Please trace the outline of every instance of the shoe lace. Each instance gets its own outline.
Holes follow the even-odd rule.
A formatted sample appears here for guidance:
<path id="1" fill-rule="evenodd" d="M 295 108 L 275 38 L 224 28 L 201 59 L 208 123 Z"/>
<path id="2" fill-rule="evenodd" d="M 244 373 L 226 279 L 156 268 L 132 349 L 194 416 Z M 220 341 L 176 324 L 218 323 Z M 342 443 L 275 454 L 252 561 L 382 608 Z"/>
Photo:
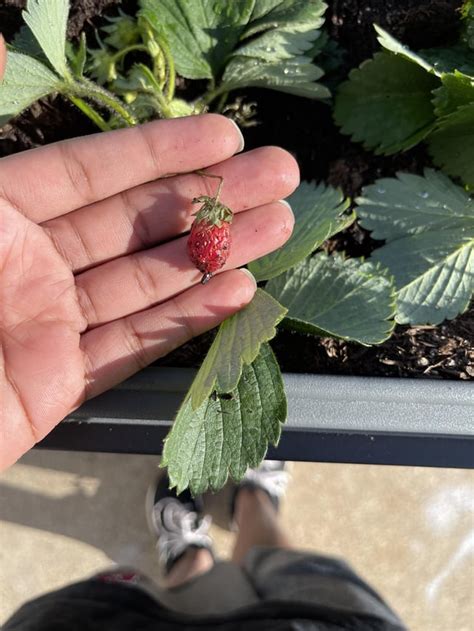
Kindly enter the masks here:
<path id="1" fill-rule="evenodd" d="M 189 510 L 186 506 L 172 498 L 164 498 L 154 505 L 155 520 L 159 534 L 157 546 L 160 558 L 165 563 L 170 559 L 175 559 L 189 547 L 193 545 L 199 547 L 210 548 L 212 544 L 211 539 L 208 534 L 212 519 L 208 514 L 200 519 L 196 512 Z"/>
<path id="2" fill-rule="evenodd" d="M 245 479 L 250 481 L 266 491 L 271 496 L 280 499 L 284 494 L 288 485 L 289 479 L 289 473 L 280 467 L 279 463 L 271 461 L 266 461 L 257 469 L 249 469 L 245 475 Z"/>

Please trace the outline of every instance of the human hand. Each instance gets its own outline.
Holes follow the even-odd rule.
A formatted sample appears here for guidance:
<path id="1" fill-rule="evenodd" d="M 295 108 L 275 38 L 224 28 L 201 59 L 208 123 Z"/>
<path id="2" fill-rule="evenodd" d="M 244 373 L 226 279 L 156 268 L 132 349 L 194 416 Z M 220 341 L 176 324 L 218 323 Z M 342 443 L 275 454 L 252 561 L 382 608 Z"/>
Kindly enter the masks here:
<path id="1" fill-rule="evenodd" d="M 13 463 L 83 401 L 101 393 L 198 334 L 212 328 L 251 301 L 256 287 L 251 277 L 236 268 L 281 246 L 291 234 L 294 219 L 287 206 L 277 201 L 291 193 L 298 183 L 298 168 L 293 158 L 281 149 L 268 147 L 231 157 L 241 149 L 241 138 L 235 126 L 221 115 L 205 115 L 151 123 L 147 125 L 66 141 L 0 159 L 0 378 L 1 382 L 0 469 Z M 226 266 L 206 286 L 199 283 L 202 274 L 187 259 L 185 234 L 192 222 L 192 198 L 203 194 L 214 195 L 215 181 L 190 172 L 211 165 L 210 172 L 225 177 L 221 200 L 237 213 L 232 226 L 233 247 Z"/>

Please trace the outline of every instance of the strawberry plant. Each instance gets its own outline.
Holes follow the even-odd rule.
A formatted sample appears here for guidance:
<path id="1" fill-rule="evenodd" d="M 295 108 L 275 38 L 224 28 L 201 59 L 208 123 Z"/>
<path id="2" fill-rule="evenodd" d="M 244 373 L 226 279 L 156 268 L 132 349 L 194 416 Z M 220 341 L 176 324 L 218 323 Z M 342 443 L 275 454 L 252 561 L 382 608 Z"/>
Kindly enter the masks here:
<path id="1" fill-rule="evenodd" d="M 395 178 L 383 178 L 363 189 L 356 211 L 360 224 L 385 243 L 367 259 L 347 257 L 342 253 L 329 254 L 325 242 L 350 226 L 357 218 L 341 191 L 326 185 L 304 182 L 289 199 L 296 218 L 294 233 L 284 247 L 248 265 L 260 285 L 251 304 L 222 323 L 182 404 L 164 446 L 162 464 L 167 466 L 171 482 L 180 491 L 188 487 L 195 493 L 223 487 L 229 475 L 239 481 L 248 467 L 260 464 L 270 444 L 277 445 L 288 411 L 280 368 L 269 344 L 279 327 L 368 346 L 383 343 L 392 333 L 396 323 L 435 324 L 465 311 L 473 289 L 474 206 L 465 190 L 440 173 L 428 169 L 423 176 L 400 174 Z M 10 45 L 6 77 L 0 87 L 0 124 L 48 94 L 62 93 L 102 130 L 132 125 L 157 117 L 173 117 L 213 110 L 237 109 L 244 123 L 251 112 L 250 105 L 226 104 L 233 90 L 257 86 L 315 99 L 326 99 L 330 92 L 317 81 L 338 55 L 321 30 L 325 5 L 321 0 L 244 0 L 232 3 L 221 0 L 140 0 L 136 17 L 120 13 L 108 19 L 93 45 L 84 35 L 76 46 L 66 42 L 67 0 L 28 0 L 24 17 L 26 24 Z M 383 51 L 354 71 L 337 93 L 335 116 L 343 131 L 377 152 L 388 154 L 405 150 L 425 138 L 436 163 L 472 187 L 474 181 L 472 147 L 465 140 L 472 134 L 474 97 L 473 7 L 471 1 L 464 6 L 465 25 L 460 43 L 456 47 L 412 52 L 378 28 Z M 213 197 L 205 196 L 192 200 L 200 204 L 188 241 L 188 254 L 207 282 L 224 264 L 230 249 L 232 210 L 219 202 L 221 180 Z M 191 82 L 196 96 L 191 100 L 182 99 L 177 85 Z"/>
<path id="2" fill-rule="evenodd" d="M 134 18 L 121 12 L 102 28 L 96 47 L 89 47 L 83 34 L 78 47 L 66 42 L 66 28 L 69 6 L 68 0 L 28 0 L 23 16 L 26 24 L 10 45 L 6 74 L 0 90 L 0 125 L 26 108 L 36 100 L 51 94 L 60 93 L 70 100 L 102 130 L 131 125 L 158 117 L 168 118 L 203 112 L 211 106 L 220 112 L 223 108 L 231 91 L 241 88 L 258 86 L 322 100 L 330 96 L 328 89 L 316 81 L 325 73 L 312 61 L 323 49 L 325 41 L 320 30 L 326 6 L 322 0 L 275 0 L 244 0 L 230 4 L 224 0 L 139 0 L 140 9 Z M 203 79 L 208 84 L 201 95 L 189 102 L 176 96 L 176 75 L 192 80 Z"/>
<path id="3" fill-rule="evenodd" d="M 410 174 L 398 174 L 398 178 L 383 178 L 363 189 L 361 197 L 356 200 L 358 204 L 357 212 L 361 225 L 371 231 L 374 238 L 385 240 L 385 245 L 375 250 L 371 258 L 389 270 L 394 277 L 397 290 L 397 306 L 396 321 L 400 323 L 437 325 L 446 319 L 452 319 L 467 309 L 474 289 L 474 199 L 442 173 L 426 168 L 424 177 Z"/>
<path id="4" fill-rule="evenodd" d="M 316 335 L 354 341 L 364 345 L 379 344 L 389 337 L 394 327 L 395 293 L 392 279 L 380 264 L 345 257 L 341 254 L 329 255 L 321 249 L 325 241 L 353 223 L 356 215 L 348 211 L 349 203 L 338 190 L 320 184 L 302 183 L 289 200 L 295 215 L 295 229 L 289 241 L 279 250 L 251 263 L 249 267 L 257 280 L 267 286 L 258 289 L 254 299 L 247 307 L 222 323 L 181 407 L 164 446 L 162 463 L 167 467 L 171 483 L 180 491 L 188 487 L 196 494 L 208 488 L 215 490 L 223 485 L 229 475 L 238 481 L 249 466 L 256 466 L 263 458 L 269 444 L 277 444 L 286 415 L 286 401 L 279 366 L 268 343 L 275 335 L 278 325 Z M 315 258 L 309 255 L 319 250 Z"/>
<path id="5" fill-rule="evenodd" d="M 414 53 L 376 25 L 378 40 L 384 50 L 365 62 L 357 69 L 352 70 L 347 81 L 340 86 L 336 99 L 334 116 L 343 133 L 350 135 L 353 140 L 378 153 L 387 155 L 408 149 L 423 140 L 427 142 L 429 152 L 434 162 L 450 175 L 458 177 L 469 187 L 474 187 L 474 49 L 472 33 L 474 28 L 474 5 L 469 1 L 464 8 L 464 28 L 461 42 L 450 48 L 432 48 Z"/>

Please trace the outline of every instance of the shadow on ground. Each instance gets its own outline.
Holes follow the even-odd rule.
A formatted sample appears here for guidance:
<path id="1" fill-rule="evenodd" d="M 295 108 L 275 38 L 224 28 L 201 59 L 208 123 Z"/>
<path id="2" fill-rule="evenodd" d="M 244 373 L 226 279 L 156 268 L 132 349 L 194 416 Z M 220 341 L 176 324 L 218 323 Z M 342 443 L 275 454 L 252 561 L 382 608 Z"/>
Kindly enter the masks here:
<path id="1" fill-rule="evenodd" d="M 140 566 L 149 566 L 153 543 L 147 527 L 145 512 L 145 496 L 148 487 L 159 473 L 157 457 L 148 456 L 121 456 L 119 460 L 115 455 L 38 451 L 27 453 L 16 467 L 14 484 L 7 472 L 0 483 L 0 519 L 78 540 L 103 551 L 111 561 L 119 563 L 134 563 Z"/>

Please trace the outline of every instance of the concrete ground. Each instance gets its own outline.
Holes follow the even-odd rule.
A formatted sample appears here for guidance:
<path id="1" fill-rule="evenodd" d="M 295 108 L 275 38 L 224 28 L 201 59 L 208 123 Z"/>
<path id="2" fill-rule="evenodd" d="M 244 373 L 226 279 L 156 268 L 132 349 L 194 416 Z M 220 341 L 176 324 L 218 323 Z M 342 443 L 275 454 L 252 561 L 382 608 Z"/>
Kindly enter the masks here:
<path id="1" fill-rule="evenodd" d="M 295 546 L 344 557 L 391 603 L 413 631 L 474 631 L 474 473 L 458 470 L 297 463 L 292 466 L 293 477 L 282 510 L 282 518 L 293 538 Z M 157 473 L 157 460 L 153 457 L 34 451 L 0 477 L 0 624 L 26 599 L 85 577 L 116 562 L 136 565 L 152 576 L 156 575 L 153 544 L 146 527 L 144 501 L 146 489 Z M 223 556 L 229 556 L 232 534 L 213 525 L 217 552 Z"/>

